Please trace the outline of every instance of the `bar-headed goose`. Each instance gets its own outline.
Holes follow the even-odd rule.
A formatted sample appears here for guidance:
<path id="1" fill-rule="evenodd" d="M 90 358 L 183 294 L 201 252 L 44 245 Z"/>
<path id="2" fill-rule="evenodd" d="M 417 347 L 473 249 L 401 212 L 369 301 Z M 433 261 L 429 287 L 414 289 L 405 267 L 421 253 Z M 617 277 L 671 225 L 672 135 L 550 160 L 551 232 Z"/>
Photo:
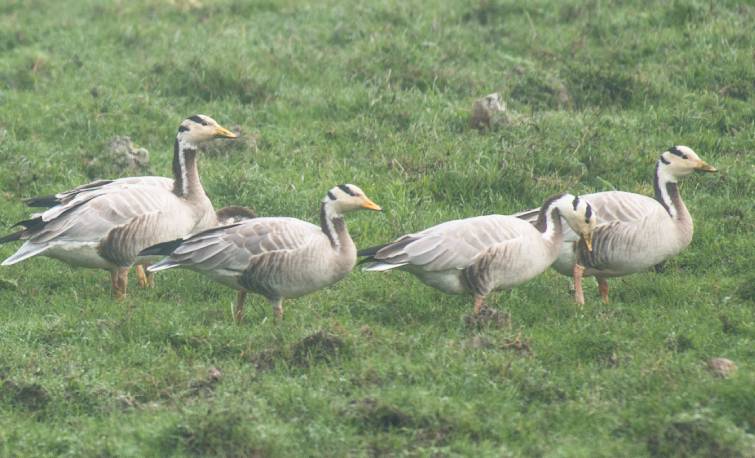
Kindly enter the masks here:
<path id="1" fill-rule="evenodd" d="M 65 205 L 78 197 L 83 197 L 90 192 L 96 195 L 105 192 L 111 192 L 115 189 L 137 185 L 157 186 L 172 191 L 174 184 L 174 180 L 166 177 L 152 176 L 141 176 L 139 177 L 126 177 L 109 180 L 98 180 L 57 194 L 41 196 L 24 199 L 27 206 L 32 207 L 50 208 L 59 205 Z M 243 206 L 227 206 L 216 211 L 217 222 L 218 226 L 231 224 L 255 217 L 254 211 Z M 144 266 L 149 264 L 147 262 L 139 263 L 138 258 L 135 268 L 138 283 L 140 287 L 154 287 L 154 274 L 146 272 Z M 19 235 L 23 230 L 18 232 Z"/>
<path id="2" fill-rule="evenodd" d="M 688 146 L 675 146 L 661 154 L 656 166 L 654 180 L 655 198 L 633 193 L 618 191 L 600 192 L 581 196 L 595 208 L 598 224 L 593 235 L 592 251 L 586 251 L 573 232 L 568 230 L 558 259 L 552 266 L 563 275 L 573 276 L 576 302 L 580 304 L 585 302 L 580 280 L 584 276 L 595 276 L 598 282 L 600 294 L 604 302 L 608 303 L 608 286 L 606 278 L 628 275 L 646 270 L 676 255 L 690 244 L 693 233 L 693 221 L 679 193 L 677 181 L 695 171 L 716 172 L 715 168 L 705 162 Z M 516 215 L 534 223 L 534 210 Z"/>
<path id="3" fill-rule="evenodd" d="M 272 304 L 275 315 L 280 318 L 283 314 L 283 300 L 308 294 L 339 281 L 351 271 L 356 262 L 356 248 L 346 228 L 343 215 L 348 212 L 360 209 L 381 210 L 379 206 L 370 200 L 359 187 L 345 183 L 331 189 L 322 200 L 320 210 L 320 226 L 294 218 L 280 217 L 262 217 L 204 231 L 186 239 L 159 244 L 142 251 L 144 256 L 169 255 L 166 259 L 148 268 L 152 272 L 177 267 L 184 267 L 204 274 L 214 280 L 238 291 L 234 317 L 239 322 L 243 317 L 243 307 L 247 292 L 261 294 Z"/>
<path id="4" fill-rule="evenodd" d="M 533 225 L 512 216 L 496 215 L 481 216 L 446 222 L 413 234 L 405 235 L 391 243 L 360 251 L 359 255 L 368 257 L 364 262 L 364 271 L 382 271 L 398 268 L 408 271 L 430 286 L 451 294 L 471 293 L 474 297 L 474 313 L 479 313 L 488 294 L 495 290 L 510 288 L 530 280 L 548 268 L 558 256 L 563 237 L 561 217 L 590 244 L 592 229 L 596 222 L 589 203 L 568 193 L 547 198 L 539 211 L 537 224 Z"/>
<path id="5" fill-rule="evenodd" d="M 170 188 L 151 183 L 145 184 L 138 181 L 114 186 L 110 183 L 92 184 L 62 199 L 61 203 L 18 224 L 24 229 L 0 239 L 0 243 L 22 239 L 26 241 L 16 253 L 3 261 L 2 265 L 11 265 L 37 255 L 42 255 L 58 259 L 75 266 L 107 269 L 111 274 L 113 296 L 119 299 L 125 297 L 128 270 L 142 249 L 159 242 L 173 239 L 214 226 L 217 221 L 215 212 L 201 185 L 197 168 L 197 145 L 217 137 L 236 138 L 235 134 L 222 127 L 209 116 L 196 115 L 184 120 L 179 127 L 175 142 L 173 164 L 174 180 Z"/>

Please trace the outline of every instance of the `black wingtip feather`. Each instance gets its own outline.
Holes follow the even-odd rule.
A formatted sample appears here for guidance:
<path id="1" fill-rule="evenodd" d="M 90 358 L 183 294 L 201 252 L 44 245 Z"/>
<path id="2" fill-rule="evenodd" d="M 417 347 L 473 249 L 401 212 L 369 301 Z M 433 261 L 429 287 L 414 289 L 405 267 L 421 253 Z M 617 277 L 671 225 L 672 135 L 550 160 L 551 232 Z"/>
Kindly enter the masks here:
<path id="1" fill-rule="evenodd" d="M 60 199 L 59 199 L 54 195 L 47 195 L 41 196 L 27 198 L 22 200 L 28 207 L 43 208 L 50 208 L 55 206 L 61 203 Z"/>
<path id="2" fill-rule="evenodd" d="M 7 235 L 2 237 L 0 237 L 0 244 L 5 243 L 16 241 L 20 239 L 23 235 L 23 234 L 26 230 L 27 229 L 23 229 L 16 232 Z"/>
<path id="3" fill-rule="evenodd" d="M 385 244 L 379 245 L 363 249 L 358 251 L 357 254 L 360 257 L 371 257 L 375 255 L 379 251 L 390 244 L 391 243 L 387 243 Z"/>
<path id="4" fill-rule="evenodd" d="M 165 256 L 169 255 L 184 242 L 184 239 L 177 239 L 171 241 L 159 243 L 146 248 L 139 253 L 138 256 Z"/>

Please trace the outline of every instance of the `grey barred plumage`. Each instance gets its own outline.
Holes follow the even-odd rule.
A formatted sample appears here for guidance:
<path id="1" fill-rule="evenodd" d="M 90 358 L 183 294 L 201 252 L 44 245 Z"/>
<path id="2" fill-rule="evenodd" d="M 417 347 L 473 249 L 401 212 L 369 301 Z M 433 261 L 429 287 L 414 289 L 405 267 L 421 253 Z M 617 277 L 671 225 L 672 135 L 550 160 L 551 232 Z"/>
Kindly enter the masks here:
<path id="1" fill-rule="evenodd" d="M 272 304 L 276 315 L 282 316 L 282 299 L 301 296 L 336 282 L 348 275 L 356 262 L 356 249 L 344 222 L 343 214 L 360 208 L 381 210 L 355 185 L 343 185 L 332 188 L 322 199 L 320 213 L 320 226 L 293 218 L 281 217 L 254 218 L 239 223 L 202 232 L 178 243 L 167 258 L 148 269 L 153 272 L 176 267 L 184 267 L 204 274 L 216 281 L 239 291 L 234 317 L 239 321 L 242 317 L 246 292 L 261 294 Z M 143 254 L 151 254 L 155 251 L 148 247 Z M 169 246 L 164 244 L 157 251 Z"/>
<path id="2" fill-rule="evenodd" d="M 445 222 L 419 232 L 402 236 L 392 243 L 362 251 L 359 255 L 370 256 L 362 263 L 365 271 L 382 271 L 400 268 L 413 274 L 426 284 L 447 293 L 455 294 L 470 293 L 475 296 L 475 312 L 479 313 L 485 297 L 494 290 L 510 288 L 529 280 L 548 268 L 558 255 L 562 237 L 561 216 L 590 243 L 592 229 L 595 219 L 585 222 L 585 215 L 589 205 L 583 200 L 567 194 L 549 197 L 537 213 L 538 221 L 535 227 L 516 217 L 500 215 L 489 215 Z M 577 208 L 572 207 L 577 201 Z"/>
<path id="3" fill-rule="evenodd" d="M 676 255 L 690 244 L 694 230 L 692 219 L 679 193 L 677 180 L 696 171 L 715 172 L 715 168 L 702 161 L 690 147 L 676 146 L 661 154 L 655 168 L 654 182 L 655 198 L 619 191 L 611 191 L 582 195 L 583 199 L 589 202 L 596 213 L 598 224 L 594 231 L 592 252 L 588 252 L 577 240 L 577 236 L 567 228 L 565 232 L 565 240 L 559 256 L 552 266 L 560 273 L 575 277 L 576 300 L 580 303 L 584 302 L 581 287 L 576 277 L 595 276 L 598 280 L 603 301 L 608 302 L 608 289 L 606 278 L 626 275 L 646 270 Z M 526 211 L 516 215 L 535 224 L 532 211 Z"/>
<path id="4" fill-rule="evenodd" d="M 3 261 L 3 265 L 11 265 L 37 255 L 52 257 L 76 266 L 105 269 L 111 272 L 114 296 L 121 299 L 125 294 L 128 267 L 135 262 L 137 253 L 146 246 L 166 240 L 170 240 L 216 225 L 216 215 L 201 186 L 195 160 L 196 145 L 217 137 L 234 138 L 235 134 L 223 128 L 208 116 L 196 115 L 204 124 L 200 124 L 190 119 L 184 120 L 177 135 L 173 161 L 180 166 L 174 170 L 174 180 L 161 177 L 134 177 L 115 180 L 99 180 L 33 203 L 55 203 L 52 207 L 21 224 L 25 228 L 22 233 L 10 238 L 25 240 L 24 244 L 15 254 Z M 179 189 L 180 193 L 170 192 Z"/>

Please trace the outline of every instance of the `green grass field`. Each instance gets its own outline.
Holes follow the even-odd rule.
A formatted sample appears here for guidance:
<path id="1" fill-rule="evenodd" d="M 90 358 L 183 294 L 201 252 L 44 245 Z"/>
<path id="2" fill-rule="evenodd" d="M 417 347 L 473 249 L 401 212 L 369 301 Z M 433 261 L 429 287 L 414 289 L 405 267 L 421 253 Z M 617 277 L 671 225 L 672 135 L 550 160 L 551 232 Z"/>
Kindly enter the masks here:
<path id="1" fill-rule="evenodd" d="M 489 213 L 511 213 L 537 206 L 550 194 L 618 189 L 652 195 L 652 172 L 659 153 L 673 144 L 688 145 L 721 173 L 686 178 L 680 191 L 695 220 L 695 240 L 659 274 L 650 272 L 612 281 L 612 304 L 601 304 L 594 281 L 586 281 L 587 304 L 581 310 L 570 300 L 567 279 L 551 271 L 516 289 L 490 297 L 491 306 L 511 314 L 511 322 L 468 326 L 471 298 L 442 295 L 404 273 L 368 274 L 357 271 L 334 287 L 287 303 L 285 320 L 276 324 L 266 300 L 253 297 L 244 324 L 233 325 L 230 307 L 236 293 L 186 270 L 160 273 L 155 290 L 139 290 L 133 278 L 126 302 L 112 302 L 106 272 L 74 269 L 44 257 L 0 269 L 0 456 L 307 456 L 755 456 L 755 161 L 751 153 L 755 142 L 755 7 L 751 2 L 655 1 L 427 1 L 299 2 L 287 0 L 167 0 L 103 1 L 4 0 L 0 6 L 0 225 L 4 233 L 30 213 L 19 199 L 68 189 L 91 179 L 142 174 L 169 175 L 176 128 L 187 115 L 205 112 L 227 127 L 240 126 L 245 139 L 210 148 L 199 160 L 203 182 L 216 207 L 241 203 L 264 215 L 289 215 L 316 222 L 319 198 L 336 183 L 359 184 L 386 212 L 351 214 L 347 223 L 358 246 L 365 247 L 450 219 Z M 500 90 L 512 114 L 512 124 L 482 134 L 467 127 L 467 113 L 475 97 Z M 111 138 L 125 134 L 152 153 L 148 170 L 126 170 L 99 158 Z M 706 367 L 707 359 L 720 356 L 733 360 L 740 368 L 731 378 L 716 378 Z M 11 255 L 19 244 L 0 246 L 0 259 Z"/>

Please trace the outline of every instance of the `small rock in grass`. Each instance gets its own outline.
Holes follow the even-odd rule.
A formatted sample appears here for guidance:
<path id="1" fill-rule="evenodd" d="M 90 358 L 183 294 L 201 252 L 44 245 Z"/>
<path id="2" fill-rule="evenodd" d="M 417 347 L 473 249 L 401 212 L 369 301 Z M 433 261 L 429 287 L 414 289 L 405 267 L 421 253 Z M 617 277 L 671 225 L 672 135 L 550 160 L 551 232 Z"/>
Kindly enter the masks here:
<path id="1" fill-rule="evenodd" d="M 216 382 L 220 380 L 222 378 L 222 374 L 220 370 L 219 369 L 215 367 L 211 367 L 209 371 L 208 378 L 208 380 L 212 382 Z"/>
<path id="2" fill-rule="evenodd" d="M 732 375 L 736 372 L 737 368 L 736 364 L 732 361 L 726 358 L 716 357 L 718 358 L 711 358 L 707 363 L 708 367 L 714 375 L 723 378 L 727 378 Z"/>
<path id="3" fill-rule="evenodd" d="M 506 114 L 506 104 L 502 100 L 499 93 L 492 93 L 474 101 L 471 111 L 469 123 L 471 127 L 480 130 L 490 129 L 496 125 L 504 123 L 508 121 Z"/>
<path id="4" fill-rule="evenodd" d="M 149 163 L 149 153 L 145 148 L 137 147 L 128 136 L 115 136 L 110 142 L 106 151 L 107 155 L 119 165 L 128 168 L 145 168 Z"/>
<path id="5" fill-rule="evenodd" d="M 89 176 L 96 177 L 108 175 L 126 170 L 139 171 L 145 170 L 149 164 L 149 152 L 144 148 L 138 147 L 132 143 L 131 139 L 127 136 L 117 136 L 112 138 L 101 154 L 86 162 L 87 172 Z"/>

